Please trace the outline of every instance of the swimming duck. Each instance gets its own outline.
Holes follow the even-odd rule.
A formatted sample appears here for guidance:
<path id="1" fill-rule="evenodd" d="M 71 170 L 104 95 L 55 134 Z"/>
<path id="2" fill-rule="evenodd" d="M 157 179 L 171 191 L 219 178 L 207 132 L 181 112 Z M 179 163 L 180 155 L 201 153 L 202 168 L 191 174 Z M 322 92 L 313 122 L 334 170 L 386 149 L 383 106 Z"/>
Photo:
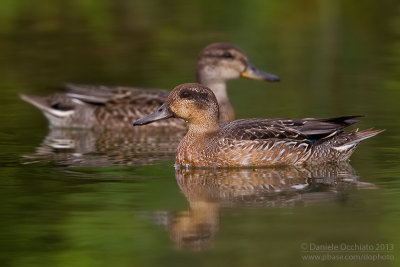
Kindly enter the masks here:
<path id="1" fill-rule="evenodd" d="M 156 110 L 168 97 L 170 91 L 158 90 L 146 90 L 128 87 L 112 87 L 87 85 L 65 84 L 66 92 L 44 97 L 21 95 L 22 99 L 39 108 L 49 120 L 51 126 L 75 128 L 126 128 L 130 126 L 130 122 Z M 277 76 L 261 71 L 250 62 L 244 52 L 232 44 L 226 43 L 214 43 L 204 48 L 199 55 L 197 63 L 197 81 L 212 89 L 220 106 L 220 122 L 227 122 L 235 119 L 235 113 L 229 101 L 226 90 L 226 81 L 240 77 L 275 82 L 280 80 Z M 185 129 L 185 124 L 179 120 L 172 120 L 158 123 L 154 126 L 166 126 L 179 129 Z"/>
<path id="2" fill-rule="evenodd" d="M 351 131 L 343 132 L 344 128 L 358 121 L 353 120 L 354 116 L 325 119 L 243 119 L 221 124 L 219 122 L 219 109 L 217 100 L 213 92 L 205 86 L 195 83 L 178 85 L 169 95 L 166 102 L 155 112 L 134 122 L 133 125 L 144 125 L 155 121 L 173 117 L 184 119 L 189 124 L 187 133 L 178 146 L 175 159 L 176 165 L 186 167 L 235 167 L 306 164 L 316 164 L 326 162 L 338 162 L 347 160 L 360 142 L 381 132 L 382 130 Z"/>

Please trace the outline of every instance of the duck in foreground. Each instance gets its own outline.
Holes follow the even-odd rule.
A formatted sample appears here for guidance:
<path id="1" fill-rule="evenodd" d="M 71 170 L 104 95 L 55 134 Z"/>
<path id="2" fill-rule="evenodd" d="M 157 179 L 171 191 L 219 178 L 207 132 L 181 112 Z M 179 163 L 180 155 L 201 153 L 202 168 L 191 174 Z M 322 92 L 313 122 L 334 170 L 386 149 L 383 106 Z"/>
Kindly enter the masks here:
<path id="1" fill-rule="evenodd" d="M 126 128 L 130 127 L 131 122 L 157 109 L 168 97 L 170 91 L 160 90 L 149 90 L 127 87 L 113 87 L 84 85 L 66 84 L 67 93 L 60 93 L 45 97 L 21 95 L 22 99 L 40 109 L 48 119 L 51 126 L 73 128 Z M 214 43 L 204 48 L 198 58 L 196 72 L 198 82 L 207 86 L 214 92 L 220 107 L 220 122 L 227 122 L 235 119 L 235 113 L 229 101 L 226 89 L 226 81 L 240 77 L 275 82 L 280 80 L 277 76 L 261 71 L 250 62 L 244 52 L 232 44 L 226 43 Z M 152 125 L 179 129 L 186 129 L 184 122 L 179 120 L 171 120 L 156 123 Z"/>
<path id="2" fill-rule="evenodd" d="M 219 109 L 217 99 L 211 90 L 205 86 L 195 83 L 178 85 L 169 95 L 166 102 L 155 112 L 134 122 L 133 125 L 144 125 L 155 121 L 173 117 L 183 119 L 189 123 L 188 131 L 178 146 L 175 159 L 177 166 L 190 167 L 231 167 L 312 164 L 317 164 L 325 162 L 338 162 L 347 160 L 361 141 L 376 135 L 383 130 L 354 131 L 344 132 L 344 128 L 357 122 L 354 118 L 359 116 L 352 116 L 324 119 L 243 119 L 221 124 L 218 119 Z"/>

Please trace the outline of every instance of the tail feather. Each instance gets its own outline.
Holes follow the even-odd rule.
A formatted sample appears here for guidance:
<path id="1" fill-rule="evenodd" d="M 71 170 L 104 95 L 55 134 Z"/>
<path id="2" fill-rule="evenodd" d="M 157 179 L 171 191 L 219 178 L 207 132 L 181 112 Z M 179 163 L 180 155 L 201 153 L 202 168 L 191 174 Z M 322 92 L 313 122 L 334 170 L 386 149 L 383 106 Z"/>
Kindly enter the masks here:
<path id="1" fill-rule="evenodd" d="M 363 131 L 358 131 L 358 128 L 355 132 L 354 130 L 354 137 L 355 138 L 346 144 L 351 144 L 358 143 L 364 140 L 374 136 L 384 131 L 385 131 L 385 129 L 381 129 L 373 130 L 373 128 L 368 129 Z"/>
<path id="2" fill-rule="evenodd" d="M 48 111 L 52 108 L 49 105 L 47 97 L 36 96 L 23 94 L 21 94 L 19 95 L 22 100 L 30 104 L 43 111 Z"/>
<path id="3" fill-rule="evenodd" d="M 49 115 L 61 118 L 62 117 L 66 117 L 70 115 L 74 112 L 74 102 L 78 100 L 73 100 L 66 96 L 62 94 L 56 94 L 49 96 L 37 96 L 22 94 L 20 94 L 20 98 L 24 101 L 34 106 L 43 112 L 46 117 Z"/>
<path id="4" fill-rule="evenodd" d="M 326 161 L 327 162 L 331 161 L 332 162 L 344 161 L 348 160 L 360 142 L 364 140 L 374 136 L 384 131 L 385 130 L 372 130 L 372 128 L 363 131 L 359 131 L 358 129 L 348 132 L 341 132 L 336 135 L 331 137 L 318 140 L 314 145 L 315 152 L 312 157 L 312 160 L 316 162 Z"/>

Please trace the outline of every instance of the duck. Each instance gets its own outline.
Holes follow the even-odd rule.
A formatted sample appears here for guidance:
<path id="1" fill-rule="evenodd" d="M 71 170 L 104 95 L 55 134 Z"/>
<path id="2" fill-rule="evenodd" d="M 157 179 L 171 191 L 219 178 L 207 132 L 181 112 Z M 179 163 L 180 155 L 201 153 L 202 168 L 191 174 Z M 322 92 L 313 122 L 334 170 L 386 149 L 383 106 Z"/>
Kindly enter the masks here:
<path id="1" fill-rule="evenodd" d="M 315 164 L 347 161 L 361 141 L 379 134 L 382 130 L 344 131 L 344 128 L 357 122 L 354 118 L 360 116 L 352 116 L 318 119 L 314 118 L 298 119 L 267 119 L 257 118 L 236 120 L 226 123 L 219 123 L 219 107 L 217 99 L 213 92 L 205 86 L 197 83 L 188 83 L 177 86 L 173 89 L 168 97 L 166 102 L 153 113 L 133 122 L 134 126 L 146 125 L 155 121 L 171 118 L 179 118 L 188 122 L 188 130 L 176 149 L 175 164 L 176 168 L 207 167 L 248 167 L 286 165 Z"/>
<path id="2" fill-rule="evenodd" d="M 103 129 L 130 128 L 131 122 L 155 110 L 165 101 L 169 94 L 168 90 L 150 89 L 118 86 L 114 87 L 76 84 L 67 83 L 64 87 L 66 92 L 53 94 L 49 96 L 33 96 L 22 94 L 20 98 L 40 109 L 49 121 L 50 127 L 73 128 L 99 128 Z M 229 101 L 226 88 L 226 81 L 234 79 L 243 78 L 275 82 L 280 80 L 278 76 L 262 71 L 250 62 L 244 51 L 230 43 L 214 43 L 205 47 L 198 56 L 196 71 L 197 82 L 205 85 L 213 91 L 218 101 L 220 108 L 219 118 L 221 122 L 227 122 L 235 119 L 235 112 Z M 185 123 L 177 119 L 153 124 L 153 126 L 175 129 L 186 129 Z"/>

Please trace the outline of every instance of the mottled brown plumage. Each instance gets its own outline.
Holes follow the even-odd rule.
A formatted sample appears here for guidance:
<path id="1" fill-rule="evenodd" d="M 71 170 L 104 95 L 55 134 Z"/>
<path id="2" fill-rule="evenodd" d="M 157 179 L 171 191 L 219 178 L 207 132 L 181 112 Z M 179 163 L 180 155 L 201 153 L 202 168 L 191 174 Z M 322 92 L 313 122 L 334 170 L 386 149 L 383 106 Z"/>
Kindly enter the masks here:
<path id="1" fill-rule="evenodd" d="M 49 121 L 51 126 L 60 127 L 89 128 L 106 128 L 111 129 L 132 127 L 129 123 L 157 109 L 166 99 L 170 92 L 162 90 L 147 90 L 129 87 L 113 87 L 86 85 L 66 84 L 64 88 L 68 91 L 64 94 L 57 94 L 58 103 L 54 104 L 56 96 L 42 97 L 29 96 L 21 95 L 22 99 L 41 109 Z M 234 111 L 229 101 L 226 89 L 226 81 L 242 77 L 270 81 L 280 81 L 277 76 L 260 71 L 249 61 L 243 51 L 231 44 L 223 43 L 216 43 L 205 47 L 199 56 L 196 69 L 198 81 L 212 89 L 217 97 L 220 105 L 220 122 L 227 122 L 235 119 Z M 145 128 L 166 127 L 176 130 L 186 129 L 184 122 L 179 120 L 170 120 L 156 123 Z M 69 103 L 67 110 L 59 110 L 65 103 Z"/>
<path id="2" fill-rule="evenodd" d="M 181 118 L 189 122 L 189 130 L 178 146 L 176 154 L 176 162 L 177 166 L 196 167 L 233 167 L 306 164 L 316 164 L 326 162 L 337 162 L 347 160 L 360 142 L 381 132 L 380 130 L 354 131 L 344 132 L 343 128 L 356 122 L 352 118 L 357 116 L 342 117 L 327 119 L 242 119 L 219 125 L 218 118 L 218 103 L 212 91 L 203 85 L 193 83 L 178 86 L 171 92 L 166 102 L 154 113 L 135 122 L 134 125 L 141 125 L 162 119 L 172 117 Z"/>

